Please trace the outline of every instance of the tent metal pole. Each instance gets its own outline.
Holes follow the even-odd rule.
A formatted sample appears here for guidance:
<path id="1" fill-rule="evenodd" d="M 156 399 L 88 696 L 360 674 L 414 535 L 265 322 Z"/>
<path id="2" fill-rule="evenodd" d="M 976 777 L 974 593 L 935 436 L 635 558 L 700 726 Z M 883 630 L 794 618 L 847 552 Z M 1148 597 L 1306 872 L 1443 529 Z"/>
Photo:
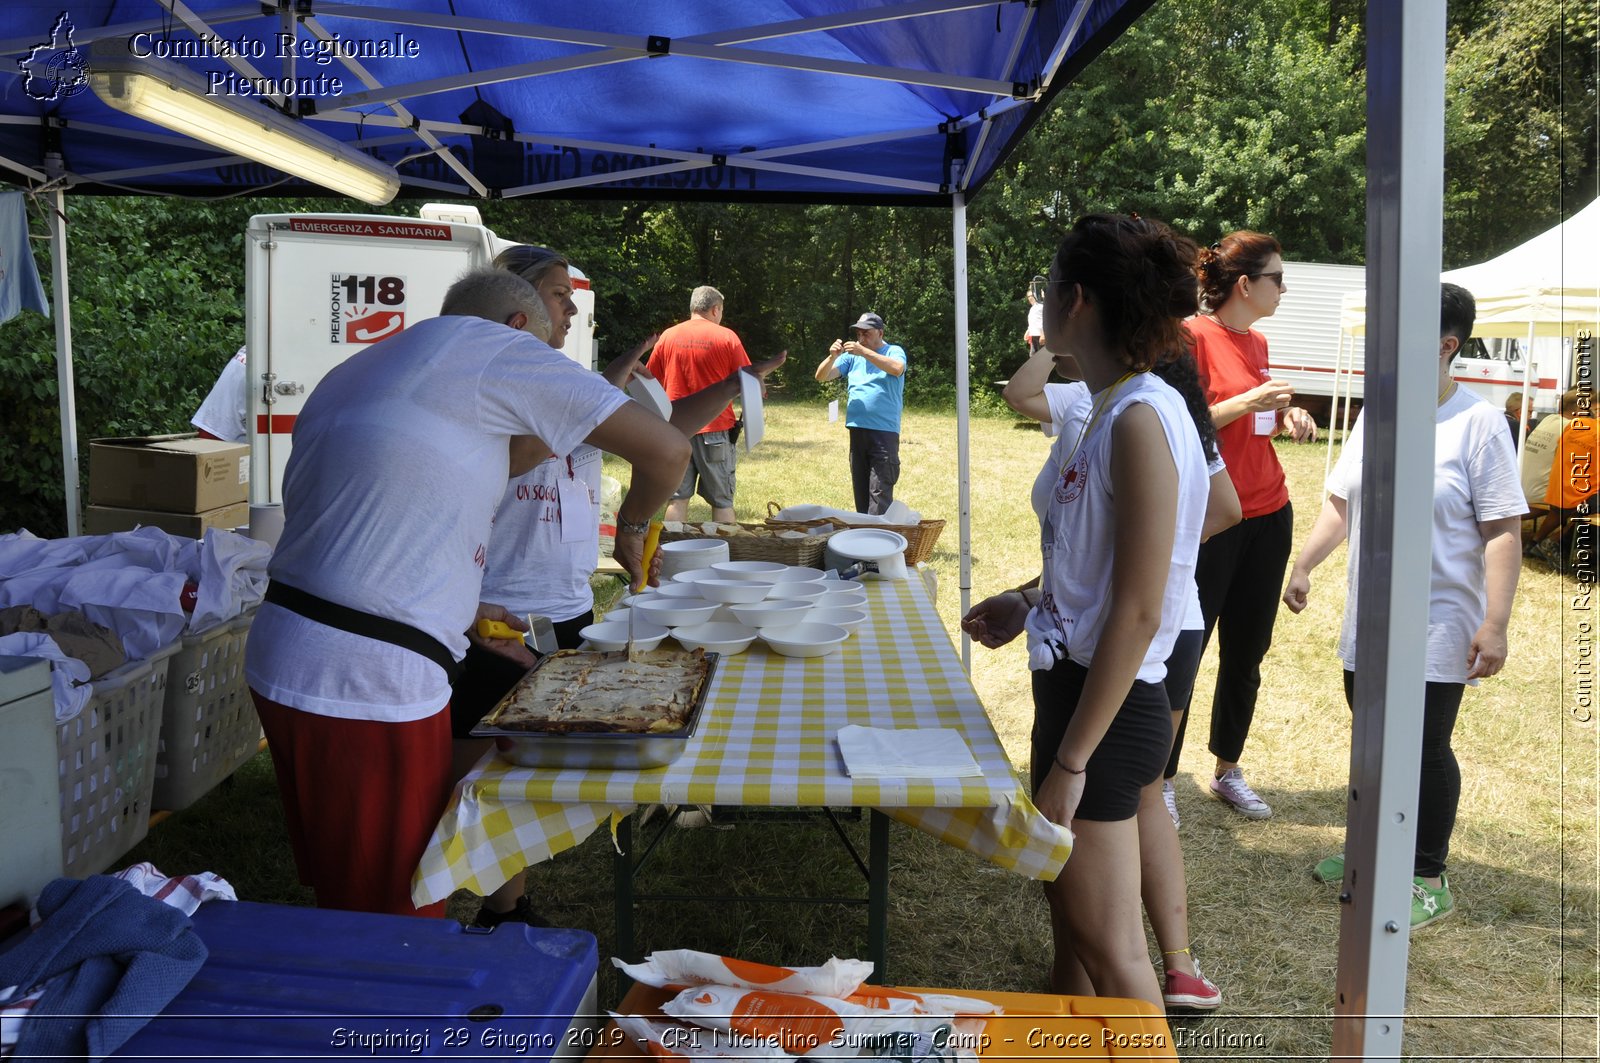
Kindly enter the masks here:
<path id="1" fill-rule="evenodd" d="M 1528 326 L 1528 343 L 1524 359 L 1522 402 L 1519 414 L 1518 436 L 1516 443 L 1516 450 L 1519 462 L 1519 468 L 1527 433 L 1527 426 L 1533 405 L 1533 396 L 1534 344 L 1536 333 L 1536 323 L 1530 319 Z"/>
<path id="2" fill-rule="evenodd" d="M 64 500 L 68 536 L 76 537 L 80 531 L 79 471 L 71 329 L 70 299 L 67 264 L 67 230 L 64 194 L 59 188 L 52 193 L 51 209 L 47 212 L 52 252 L 53 308 L 62 446 Z"/>
<path id="3" fill-rule="evenodd" d="M 1328 429 L 1328 435 L 1325 450 L 1325 463 L 1323 480 L 1325 484 L 1331 469 L 1332 455 L 1334 446 L 1335 428 L 1339 418 L 1341 384 L 1345 382 L 1344 374 L 1345 368 L 1347 334 L 1345 330 L 1341 329 L 1336 357 Z"/>
<path id="4" fill-rule="evenodd" d="M 1367 7 L 1368 83 L 1365 430 L 1357 591 L 1359 600 L 1352 742 L 1332 1050 L 1333 1059 L 1401 1059 L 1420 759 L 1432 542 L 1414 531 L 1431 526 L 1436 423 L 1438 361 L 1423 354 L 1438 351 L 1443 188 L 1445 0 L 1417 0 L 1403 4 L 1372 4 Z"/>
<path id="5" fill-rule="evenodd" d="M 957 191 L 952 198 L 954 276 L 953 280 L 958 451 L 958 514 L 960 550 L 959 575 L 960 615 L 964 616 L 970 607 L 971 583 L 970 534 L 969 356 L 967 270 L 966 210 L 964 195 Z M 971 639 L 966 633 L 961 634 L 961 657 L 964 670 L 971 672 Z"/>

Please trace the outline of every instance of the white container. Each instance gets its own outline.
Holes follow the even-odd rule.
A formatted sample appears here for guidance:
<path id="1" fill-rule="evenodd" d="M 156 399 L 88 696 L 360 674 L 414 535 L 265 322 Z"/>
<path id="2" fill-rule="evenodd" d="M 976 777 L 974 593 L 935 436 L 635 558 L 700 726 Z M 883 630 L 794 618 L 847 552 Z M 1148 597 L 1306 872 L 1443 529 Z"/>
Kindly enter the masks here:
<path id="1" fill-rule="evenodd" d="M 828 590 L 820 597 L 814 600 L 813 604 L 820 609 L 833 609 L 866 610 L 868 599 L 865 591 L 834 591 Z"/>
<path id="2" fill-rule="evenodd" d="M 715 563 L 729 560 L 729 548 L 726 541 L 718 539 L 697 539 L 674 541 L 660 544 L 657 551 L 661 559 L 660 577 L 664 582 L 683 572 L 708 567 Z"/>
<path id="3" fill-rule="evenodd" d="M 687 650 L 701 649 L 726 655 L 737 654 L 747 649 L 757 636 L 756 630 L 738 623 L 720 622 L 709 622 L 676 628 L 672 633 L 675 640 Z"/>
<path id="4" fill-rule="evenodd" d="M 904 555 L 908 545 L 903 535 L 888 530 L 856 528 L 837 532 L 828 541 L 825 548 L 825 564 L 828 569 L 845 569 L 858 562 L 870 562 L 877 567 L 876 578 L 888 580 L 899 580 L 908 578 Z"/>
<path id="5" fill-rule="evenodd" d="M 773 650 L 785 656 L 808 658 L 821 656 L 835 652 L 851 635 L 846 628 L 830 624 L 806 622 L 790 627 L 781 628 L 775 627 L 761 630 L 761 637 Z"/>
<path id="6" fill-rule="evenodd" d="M 811 618 L 812 606 L 803 599 L 788 600 L 769 600 L 747 604 L 728 606 L 729 610 L 739 623 L 758 629 L 776 626 L 792 626 Z"/>
<path id="7" fill-rule="evenodd" d="M 659 599 L 703 599 L 695 583 L 664 582 L 659 586 L 651 589 L 654 596 Z"/>
<path id="8" fill-rule="evenodd" d="M 805 583 L 822 582 L 826 580 L 827 573 L 821 569 L 799 566 L 789 566 L 783 571 L 760 577 L 774 583 Z"/>
<path id="9" fill-rule="evenodd" d="M 579 633 L 587 642 L 592 649 L 609 652 L 625 650 L 628 644 L 629 625 L 625 616 L 622 620 L 610 620 L 585 626 Z M 670 632 L 665 626 L 636 619 L 633 624 L 635 648 L 639 650 L 652 650 L 658 647 Z"/>
<path id="10" fill-rule="evenodd" d="M 671 583 L 690 584 L 702 579 L 714 579 L 725 578 L 723 574 L 714 568 L 708 566 L 683 571 L 675 574 L 671 577 Z"/>
<path id="11" fill-rule="evenodd" d="M 820 606 L 813 609 L 804 617 L 807 622 L 830 624 L 842 627 L 849 631 L 853 632 L 868 619 L 868 614 L 865 610 L 844 608 L 825 608 Z"/>
<path id="12" fill-rule="evenodd" d="M 712 567 L 721 578 L 746 579 L 771 581 L 773 574 L 786 571 L 791 567 L 777 562 L 755 561 L 728 561 L 716 563 Z"/>
<path id="13" fill-rule="evenodd" d="M 249 505 L 249 537 L 276 547 L 284 526 L 284 513 L 281 503 L 261 503 Z"/>
<path id="14" fill-rule="evenodd" d="M 766 600 L 797 600 L 813 602 L 825 596 L 827 584 L 820 582 L 815 583 L 795 583 L 773 584 L 767 594 Z"/>
<path id="15" fill-rule="evenodd" d="M 658 599 L 651 602 L 641 603 L 633 607 L 639 621 L 646 621 L 667 627 L 698 624 L 709 621 L 720 605 L 697 599 Z"/>
<path id="16" fill-rule="evenodd" d="M 741 604 L 757 602 L 763 600 L 775 585 L 764 581 L 727 578 L 721 579 L 699 580 L 690 585 L 706 600 L 726 604 Z"/>

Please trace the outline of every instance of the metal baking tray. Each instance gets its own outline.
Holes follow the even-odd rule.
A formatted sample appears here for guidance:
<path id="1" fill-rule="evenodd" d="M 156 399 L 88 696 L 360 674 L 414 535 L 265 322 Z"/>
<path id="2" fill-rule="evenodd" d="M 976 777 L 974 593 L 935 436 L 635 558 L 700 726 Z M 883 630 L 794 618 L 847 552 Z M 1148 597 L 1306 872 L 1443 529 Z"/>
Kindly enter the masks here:
<path id="1" fill-rule="evenodd" d="M 681 755 L 696 732 L 720 659 L 717 652 L 706 652 L 707 671 L 683 728 L 676 731 L 644 734 L 605 732 L 571 732 L 561 733 L 503 729 L 480 724 L 470 732 L 475 737 L 493 737 L 502 758 L 520 766 L 558 768 L 599 768 L 623 770 L 647 769 L 667 765 Z"/>

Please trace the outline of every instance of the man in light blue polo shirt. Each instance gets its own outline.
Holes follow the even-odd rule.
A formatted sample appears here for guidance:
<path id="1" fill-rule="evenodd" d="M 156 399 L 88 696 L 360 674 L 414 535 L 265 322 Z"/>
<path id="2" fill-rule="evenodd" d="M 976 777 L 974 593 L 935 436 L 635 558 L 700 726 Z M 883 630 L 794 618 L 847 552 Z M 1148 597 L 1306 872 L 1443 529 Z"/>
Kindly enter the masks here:
<path id="1" fill-rule="evenodd" d="M 850 434 L 850 463 L 857 512 L 882 514 L 893 500 L 893 489 L 899 475 L 899 436 L 907 355 L 901 347 L 884 342 L 884 321 L 877 313 L 867 312 L 850 328 L 856 339 L 849 342 L 836 340 L 814 374 L 819 383 L 845 377 L 848 389 L 847 424 Z"/>

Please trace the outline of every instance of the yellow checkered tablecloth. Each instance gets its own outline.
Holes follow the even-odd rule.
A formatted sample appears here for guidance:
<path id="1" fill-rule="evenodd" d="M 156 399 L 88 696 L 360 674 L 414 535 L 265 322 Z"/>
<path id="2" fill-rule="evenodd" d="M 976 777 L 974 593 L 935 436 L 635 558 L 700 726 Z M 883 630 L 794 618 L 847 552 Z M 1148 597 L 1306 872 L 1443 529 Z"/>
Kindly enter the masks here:
<path id="1" fill-rule="evenodd" d="M 869 806 L 1017 873 L 1050 881 L 1071 853 L 1072 834 L 1039 814 L 1018 779 L 920 579 L 868 583 L 869 620 L 835 653 L 819 658 L 787 658 L 756 642 L 743 654 L 721 657 L 696 734 L 672 765 L 645 770 L 525 768 L 488 755 L 468 774 L 441 820 L 413 878 L 412 898 L 419 906 L 445 899 L 461 887 L 486 896 L 526 866 L 577 845 L 611 817 L 647 803 L 796 807 Z M 846 774 L 834 735 L 851 723 L 886 728 L 954 728 L 963 735 L 983 775 L 958 779 L 854 779 Z"/>

